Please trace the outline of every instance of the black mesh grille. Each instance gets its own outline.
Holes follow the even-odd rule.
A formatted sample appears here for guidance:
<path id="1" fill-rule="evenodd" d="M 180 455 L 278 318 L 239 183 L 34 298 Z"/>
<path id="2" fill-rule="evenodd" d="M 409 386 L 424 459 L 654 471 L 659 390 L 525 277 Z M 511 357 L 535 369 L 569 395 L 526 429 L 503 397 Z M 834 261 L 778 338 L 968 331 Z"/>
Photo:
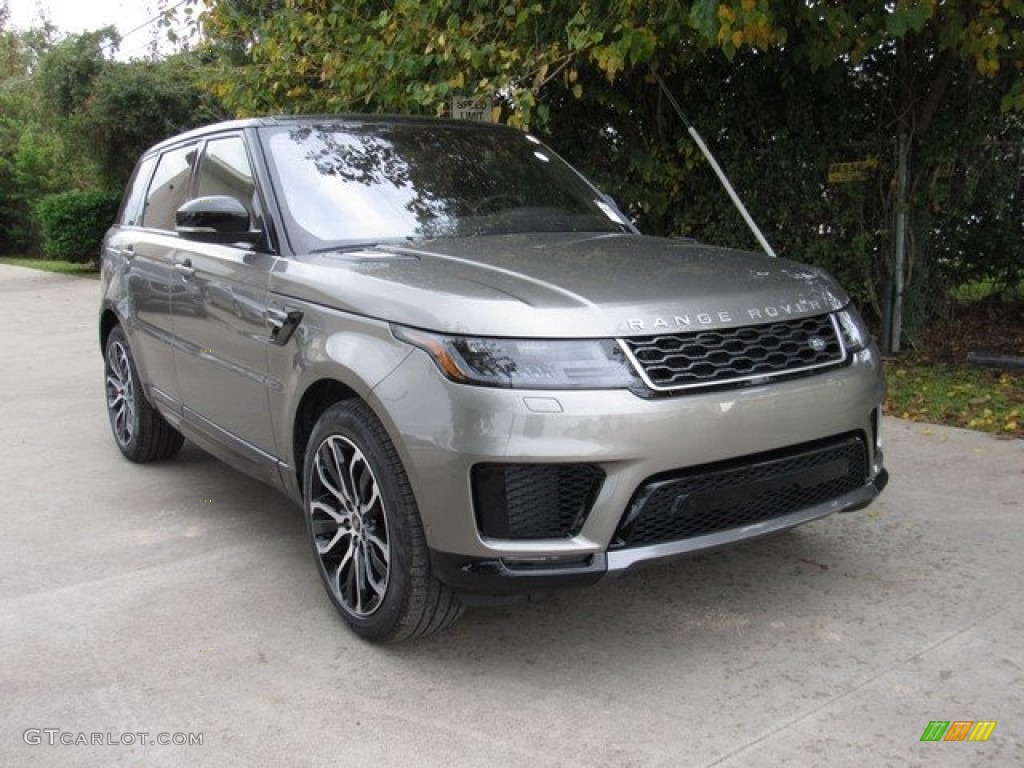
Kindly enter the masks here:
<path id="1" fill-rule="evenodd" d="M 867 459 L 864 441 L 859 434 L 803 446 L 778 454 L 762 454 L 743 459 L 650 478 L 636 493 L 617 532 L 616 546 L 621 547 L 663 543 L 723 531 L 772 519 L 832 500 L 863 485 L 867 480 Z"/>
<path id="2" fill-rule="evenodd" d="M 506 539 L 531 539 L 568 537 L 578 532 L 603 482 L 604 472 L 596 466 L 581 464 L 559 465 L 533 464 L 481 464 L 473 468 L 474 500 L 479 530 L 484 536 Z"/>
<path id="3" fill-rule="evenodd" d="M 813 317 L 738 328 L 623 339 L 655 389 L 679 389 L 691 387 L 720 385 L 763 376 L 774 376 L 838 364 L 845 358 L 831 315 Z"/>

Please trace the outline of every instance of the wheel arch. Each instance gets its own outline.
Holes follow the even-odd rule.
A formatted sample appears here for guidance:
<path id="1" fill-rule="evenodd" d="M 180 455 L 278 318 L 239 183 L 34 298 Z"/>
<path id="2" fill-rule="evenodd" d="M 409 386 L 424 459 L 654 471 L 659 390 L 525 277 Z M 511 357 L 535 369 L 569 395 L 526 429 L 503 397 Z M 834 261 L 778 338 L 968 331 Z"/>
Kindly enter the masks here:
<path id="1" fill-rule="evenodd" d="M 120 319 L 115 312 L 110 306 L 105 306 L 101 312 L 99 327 L 99 337 L 101 353 L 106 347 L 106 343 L 110 333 L 114 327 L 121 324 Z"/>
<path id="2" fill-rule="evenodd" d="M 305 455 L 308 441 L 317 422 L 324 411 L 331 406 L 339 402 L 356 399 L 365 401 L 355 390 L 334 378 L 321 378 L 311 384 L 304 392 L 296 409 L 292 424 L 292 453 L 294 460 L 295 479 L 300 496 L 304 496 L 304 476 Z"/>

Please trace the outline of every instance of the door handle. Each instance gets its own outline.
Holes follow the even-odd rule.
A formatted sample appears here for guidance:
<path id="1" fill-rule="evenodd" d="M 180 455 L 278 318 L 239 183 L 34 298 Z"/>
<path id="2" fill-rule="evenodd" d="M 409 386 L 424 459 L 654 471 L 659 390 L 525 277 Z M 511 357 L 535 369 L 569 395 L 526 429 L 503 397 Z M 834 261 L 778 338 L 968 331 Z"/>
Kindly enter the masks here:
<path id="1" fill-rule="evenodd" d="M 183 261 L 175 264 L 175 270 L 186 279 L 192 278 L 196 274 L 196 269 L 193 267 L 190 259 L 186 259 Z"/>
<path id="2" fill-rule="evenodd" d="M 134 248 L 131 244 L 123 247 L 107 246 L 104 253 L 105 255 L 115 259 L 119 258 L 129 262 L 135 257 Z"/>
<path id="3" fill-rule="evenodd" d="M 266 323 L 271 328 L 270 340 L 272 344 L 282 346 L 286 344 L 303 318 L 303 313 L 297 310 L 287 311 L 271 307 L 266 310 Z"/>

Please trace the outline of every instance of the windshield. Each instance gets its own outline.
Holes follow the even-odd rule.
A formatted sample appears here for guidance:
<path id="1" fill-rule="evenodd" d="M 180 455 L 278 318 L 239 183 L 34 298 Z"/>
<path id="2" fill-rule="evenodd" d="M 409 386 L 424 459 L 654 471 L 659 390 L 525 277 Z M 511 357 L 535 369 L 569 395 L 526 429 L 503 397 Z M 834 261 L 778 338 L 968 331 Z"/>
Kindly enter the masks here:
<path id="1" fill-rule="evenodd" d="M 297 251 L 311 251 L 356 244 L 401 240 L 534 232 L 621 232 L 628 228 L 617 212 L 576 172 L 533 137 L 512 129 L 476 124 L 389 123 L 313 124 L 264 128 L 264 141 L 292 245 Z"/>

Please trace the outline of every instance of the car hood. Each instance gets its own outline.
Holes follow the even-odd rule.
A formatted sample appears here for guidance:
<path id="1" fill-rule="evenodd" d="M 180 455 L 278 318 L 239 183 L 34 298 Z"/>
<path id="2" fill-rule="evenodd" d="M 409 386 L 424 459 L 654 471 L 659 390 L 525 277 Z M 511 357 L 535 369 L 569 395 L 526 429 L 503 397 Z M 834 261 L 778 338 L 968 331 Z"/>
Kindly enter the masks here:
<path id="1" fill-rule="evenodd" d="M 566 234 L 502 235 L 428 241 L 407 245 L 385 245 L 280 260 L 272 273 L 271 292 L 350 312 L 419 328 L 468 335 L 586 338 L 636 336 L 678 331 L 742 326 L 813 315 L 842 308 L 849 299 L 829 275 L 812 267 L 759 254 L 710 246 L 687 240 L 674 240 L 627 234 Z"/>

